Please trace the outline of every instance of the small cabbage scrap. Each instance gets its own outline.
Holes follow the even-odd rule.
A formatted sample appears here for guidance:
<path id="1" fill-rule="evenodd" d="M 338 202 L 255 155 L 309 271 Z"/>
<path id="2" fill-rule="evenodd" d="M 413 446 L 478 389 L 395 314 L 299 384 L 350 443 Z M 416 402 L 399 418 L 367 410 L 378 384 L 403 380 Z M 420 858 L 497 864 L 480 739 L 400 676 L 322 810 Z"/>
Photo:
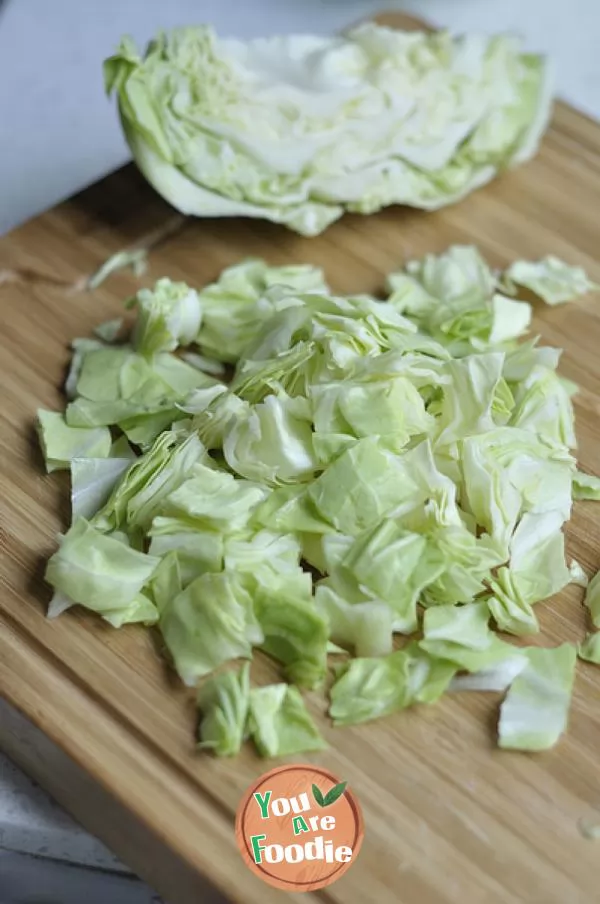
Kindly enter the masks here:
<path id="1" fill-rule="evenodd" d="M 295 686 L 283 684 L 276 684 L 250 690 L 249 732 L 261 756 L 268 757 L 284 756 L 307 752 L 324 750 L 327 746 L 307 710 L 301 695 Z"/>
<path id="2" fill-rule="evenodd" d="M 79 458 L 106 458 L 110 453 L 112 439 L 109 430 L 104 427 L 72 427 L 67 424 L 62 414 L 39 409 L 38 414 L 38 433 L 44 456 L 47 471 L 51 472 L 59 469 L 68 469 L 73 460 Z"/>
<path id="3" fill-rule="evenodd" d="M 524 52 L 517 37 L 398 31 L 367 23 L 339 37 L 296 35 L 244 41 L 220 38 L 207 26 L 182 28 L 160 33 L 141 56 L 130 37 L 122 40 L 114 55 L 103 63 L 106 91 L 116 93 L 123 130 L 137 165 L 156 190 L 182 213 L 200 216 L 245 216 L 279 222 L 304 235 L 317 235 L 347 210 L 368 214 L 395 203 L 431 210 L 453 203 L 492 179 L 500 170 L 520 164 L 534 155 L 549 118 L 551 99 L 549 67 L 543 57 Z"/>
<path id="4" fill-rule="evenodd" d="M 200 328 L 202 307 L 196 291 L 183 283 L 174 283 L 168 279 L 161 279 L 156 284 L 153 290 L 143 289 L 138 292 L 135 300 L 138 310 L 138 315 L 133 340 L 136 350 L 145 355 L 151 355 L 161 352 L 174 350 L 180 345 L 189 345 L 196 337 Z"/>
<path id="5" fill-rule="evenodd" d="M 420 702 L 433 704 L 445 691 L 457 669 L 453 664 L 430 656 L 411 643 L 407 648 L 382 657 L 353 659 L 340 667 L 330 695 L 331 701 L 329 713 L 336 726 L 353 724 L 378 718 Z"/>
<path id="6" fill-rule="evenodd" d="M 589 280 L 583 268 L 569 265 L 553 255 L 549 255 L 538 262 L 516 261 L 505 271 L 505 278 L 509 284 L 514 283 L 529 289 L 545 302 L 550 305 L 566 303 L 599 287 Z"/>
<path id="7" fill-rule="evenodd" d="M 134 276 L 141 276 L 145 271 L 147 267 L 147 263 L 148 253 L 146 249 L 142 249 L 124 250 L 117 252 L 108 258 L 87 281 L 87 287 L 92 290 L 97 288 L 112 274 L 128 267 L 132 268 Z M 106 338 L 106 336 L 101 336 L 101 338 Z"/>
<path id="8" fill-rule="evenodd" d="M 200 725 L 200 735 L 199 748 L 213 750 L 216 756 L 235 756 L 240 750 L 247 733 L 247 722 L 250 699 L 250 665 L 246 662 L 237 672 L 229 671 L 220 673 L 206 680 L 199 691 L 197 703 L 203 715 Z"/>
<path id="9" fill-rule="evenodd" d="M 262 632 L 253 611 L 251 598 L 236 574 L 227 572 L 213 573 L 207 572 L 194 580 L 183 590 L 163 607 L 160 614 L 160 628 L 164 641 L 182 681 L 192 687 L 198 680 L 231 659 L 251 657 L 252 645 L 262 642 Z"/>
<path id="10" fill-rule="evenodd" d="M 140 599 L 141 592 L 150 580 L 160 560 L 130 547 L 121 535 L 113 536 L 98 531 L 83 518 L 78 518 L 61 541 L 59 549 L 49 560 L 46 571 L 46 580 L 58 591 L 66 595 L 74 602 L 81 604 L 105 617 L 125 612 L 127 621 L 143 621 L 151 623 L 157 620 L 158 614 L 152 605 L 148 605 L 145 598 Z"/>
<path id="11" fill-rule="evenodd" d="M 514 680 L 500 709 L 499 732 L 499 746 L 503 748 L 536 751 L 549 749 L 554 746 L 566 728 L 576 661 L 576 648 L 570 643 L 553 648 L 529 648 L 525 651 L 529 663 Z"/>
<path id="12" fill-rule="evenodd" d="M 589 582 L 587 588 L 584 602 L 590 613 L 594 626 L 600 629 L 600 572 L 599 570 Z"/>
<path id="13" fill-rule="evenodd" d="M 590 475 L 578 470 L 573 477 L 573 485 L 572 490 L 574 499 L 583 500 L 589 500 L 600 501 L 600 477 Z"/>
<path id="14" fill-rule="evenodd" d="M 600 632 L 591 632 L 586 635 L 584 641 L 578 646 L 578 656 L 583 660 L 600 665 Z"/>

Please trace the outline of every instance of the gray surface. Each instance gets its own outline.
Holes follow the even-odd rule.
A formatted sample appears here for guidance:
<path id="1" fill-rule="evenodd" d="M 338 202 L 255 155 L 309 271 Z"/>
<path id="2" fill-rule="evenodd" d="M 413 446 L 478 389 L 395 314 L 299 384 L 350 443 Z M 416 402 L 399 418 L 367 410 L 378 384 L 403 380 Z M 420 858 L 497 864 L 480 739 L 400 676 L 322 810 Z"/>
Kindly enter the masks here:
<path id="1" fill-rule="evenodd" d="M 135 878 L 116 875 L 73 866 L 66 866 L 50 861 L 0 850 L 0 904 L 84 904 L 155 904 L 161 904 L 161 899 Z"/>

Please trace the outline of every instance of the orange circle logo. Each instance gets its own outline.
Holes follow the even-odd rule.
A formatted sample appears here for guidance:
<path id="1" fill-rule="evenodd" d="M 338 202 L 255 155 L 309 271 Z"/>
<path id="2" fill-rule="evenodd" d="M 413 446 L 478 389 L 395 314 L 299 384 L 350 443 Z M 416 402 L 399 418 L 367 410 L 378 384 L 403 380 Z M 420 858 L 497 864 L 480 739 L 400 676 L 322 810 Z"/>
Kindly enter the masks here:
<path id="1" fill-rule="evenodd" d="M 236 821 L 236 840 L 248 868 L 268 884 L 287 891 L 313 891 L 330 885 L 343 875 L 356 860 L 364 834 L 362 815 L 357 801 L 346 783 L 322 768 L 309 765 L 290 765 L 276 768 L 263 775 L 246 793 L 239 806 Z"/>

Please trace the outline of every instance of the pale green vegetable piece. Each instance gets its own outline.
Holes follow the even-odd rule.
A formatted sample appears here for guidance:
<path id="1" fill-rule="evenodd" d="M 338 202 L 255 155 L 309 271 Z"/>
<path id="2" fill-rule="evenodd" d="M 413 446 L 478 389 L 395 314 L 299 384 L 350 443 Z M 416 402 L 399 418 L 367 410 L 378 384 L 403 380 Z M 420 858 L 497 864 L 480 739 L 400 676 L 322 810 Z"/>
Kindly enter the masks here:
<path id="1" fill-rule="evenodd" d="M 266 757 L 285 756 L 326 749 L 327 745 L 307 710 L 301 695 L 296 687 L 284 684 L 276 684 L 250 690 L 249 732 L 261 756 Z"/>
<path id="2" fill-rule="evenodd" d="M 148 532 L 150 540 L 149 553 L 162 558 L 172 551 L 177 554 L 182 581 L 186 584 L 205 572 L 217 572 L 222 570 L 224 554 L 224 539 L 222 533 L 217 529 L 191 522 L 186 518 L 155 516 Z"/>
<path id="3" fill-rule="evenodd" d="M 475 34 L 453 38 L 449 33 L 403 32 L 368 23 L 337 37 L 298 35 L 244 41 L 219 38 L 210 27 L 192 27 L 159 34 L 142 58 L 130 38 L 125 38 L 104 65 L 106 89 L 117 93 L 123 130 L 138 166 L 157 190 L 182 213 L 203 216 L 245 215 L 283 223 L 305 235 L 316 235 L 347 209 L 369 214 L 386 205 L 400 203 L 432 210 L 457 200 L 492 179 L 498 171 L 531 158 L 547 123 L 551 102 L 549 69 L 543 57 L 523 53 L 519 38 L 503 35 L 487 38 Z"/>
<path id="4" fill-rule="evenodd" d="M 166 607 L 183 589 L 183 585 L 178 553 L 170 550 L 161 559 L 149 582 L 145 588 L 146 593 L 151 596 L 160 615 Z"/>
<path id="5" fill-rule="evenodd" d="M 93 428 L 76 428 L 67 425 L 62 414 L 45 410 L 39 409 L 37 413 L 38 427 L 38 434 L 48 473 L 60 469 L 68 469 L 73 459 L 78 458 L 105 458 L 109 456 L 112 442 L 110 432 L 106 427 Z"/>
<path id="6" fill-rule="evenodd" d="M 147 530 L 155 515 L 159 513 L 168 497 L 185 482 L 205 456 L 205 448 L 195 434 L 182 437 L 172 430 L 162 433 L 148 452 L 137 460 L 126 473 L 123 480 L 118 484 L 104 507 L 98 514 L 98 518 L 108 523 L 113 528 L 125 527 L 129 530 L 134 527 Z"/>
<path id="7" fill-rule="evenodd" d="M 480 651 L 489 648 L 492 637 L 488 626 L 489 614 L 486 601 L 460 606 L 439 606 L 430 608 L 424 613 L 423 630 L 425 640 L 449 642 L 457 643 L 470 649 Z"/>
<path id="8" fill-rule="evenodd" d="M 322 534 L 335 533 L 335 528 L 318 513 L 308 493 L 306 485 L 295 486 L 289 485 L 275 488 L 260 506 L 255 511 L 252 518 L 253 522 L 277 531 Z"/>
<path id="9" fill-rule="evenodd" d="M 536 751 L 549 749 L 554 746 L 566 728 L 576 662 L 576 647 L 570 643 L 553 648 L 526 648 L 528 663 L 524 670 L 514 680 L 500 709 L 499 730 L 499 746 L 503 748 Z"/>
<path id="10" fill-rule="evenodd" d="M 473 673 L 496 668 L 500 666 L 512 668 L 515 660 L 521 661 L 522 657 L 519 650 L 501 641 L 488 627 L 489 613 L 486 600 L 460 607 L 450 606 L 433 607 L 426 611 L 423 624 L 424 638 L 419 644 L 420 649 L 437 658 L 453 663 L 456 668 Z"/>
<path id="11" fill-rule="evenodd" d="M 340 436 L 342 449 L 346 442 L 344 434 L 358 438 L 379 436 L 382 445 L 394 452 L 401 452 L 412 436 L 429 433 L 433 425 L 433 418 L 427 414 L 423 400 L 418 391 L 408 379 L 399 376 L 388 380 L 356 381 L 348 380 L 313 386 L 311 395 L 314 408 L 314 423 L 317 438 L 323 439 L 331 435 Z M 323 444 L 320 458 L 324 461 L 333 456 L 325 454 Z"/>
<path id="12" fill-rule="evenodd" d="M 452 664 L 431 657 L 412 644 L 385 657 L 354 659 L 340 667 L 330 693 L 331 702 L 329 712 L 335 726 L 352 724 L 378 718 L 407 707 L 417 702 L 434 703 L 446 690 L 457 669 Z"/>
<path id="13" fill-rule="evenodd" d="M 226 372 L 226 367 L 221 361 L 193 352 L 185 352 L 181 354 L 181 359 L 187 363 L 205 373 L 213 375 L 221 378 Z"/>
<path id="14" fill-rule="evenodd" d="M 87 285 L 89 289 L 96 289 L 112 274 L 127 267 L 131 267 L 135 276 L 139 276 L 143 274 L 147 268 L 147 262 L 148 254 L 147 250 L 142 248 L 128 251 L 125 250 L 117 252 L 107 259 L 93 275 L 88 280 Z M 107 338 L 104 335 L 100 338 Z M 105 341 L 112 341 L 110 338 Z"/>
<path id="15" fill-rule="evenodd" d="M 576 584 L 584 588 L 588 587 L 589 580 L 583 568 L 577 560 L 573 559 L 569 567 L 569 570 L 571 578 L 571 583 Z"/>
<path id="16" fill-rule="evenodd" d="M 574 461 L 568 453 L 525 430 L 512 427 L 500 427 L 486 433 L 463 440 L 461 467 L 465 493 L 470 510 L 477 520 L 508 554 L 509 543 L 519 518 L 525 512 L 535 513 L 556 510 L 564 521 L 569 518 L 571 509 L 571 486 Z"/>
<path id="17" fill-rule="evenodd" d="M 273 286 L 286 286 L 286 292 L 301 293 L 320 293 L 328 291 L 321 269 L 308 265 L 292 265 L 270 268 L 265 261 L 250 259 L 225 269 L 216 282 L 200 291 L 203 318 L 197 341 L 204 350 L 227 362 L 235 362 L 250 344 L 259 336 L 264 325 L 275 312 L 277 296 L 269 291 Z"/>
<path id="18" fill-rule="evenodd" d="M 276 485 L 282 483 L 308 480 L 315 472 L 317 464 L 312 445 L 312 431 L 310 419 L 298 417 L 294 409 L 294 400 L 284 395 L 268 395 L 262 403 L 253 407 L 246 418 L 232 419 L 224 431 L 223 450 L 225 459 L 232 470 L 243 477 Z"/>
<path id="19" fill-rule="evenodd" d="M 392 609 L 385 602 L 371 601 L 354 603 L 347 601 L 326 584 L 321 583 L 317 586 L 315 595 L 317 608 L 325 617 L 328 623 L 329 637 L 343 648 L 351 648 L 357 657 L 382 656 L 392 652 L 392 634 L 394 615 Z"/>
<path id="20" fill-rule="evenodd" d="M 570 266 L 553 255 L 549 255 L 537 262 L 516 261 L 505 271 L 505 276 L 509 281 L 528 288 L 549 305 L 554 305 L 568 302 L 598 288 L 587 276 L 583 268 L 576 266 Z"/>
<path id="21" fill-rule="evenodd" d="M 109 320 L 102 323 L 97 326 L 94 331 L 98 338 L 105 342 L 110 343 L 114 342 L 122 329 L 124 321 L 122 317 Z"/>
<path id="22" fill-rule="evenodd" d="M 250 698 L 250 664 L 246 663 L 236 672 L 230 670 L 216 675 L 206 680 L 199 690 L 197 702 L 202 715 L 199 730 L 199 748 L 212 750 L 216 756 L 235 756 L 240 750 L 246 735 Z"/>
<path id="23" fill-rule="evenodd" d="M 500 630 L 519 635 L 538 632 L 539 628 L 532 608 L 533 604 L 554 594 L 571 582 L 571 575 L 565 561 L 564 538 L 561 528 L 563 520 L 561 513 L 551 512 L 524 515 L 511 540 L 510 547 L 510 564 L 499 569 L 495 579 L 489 582 L 494 595 L 488 602 L 489 608 Z"/>
<path id="24" fill-rule="evenodd" d="M 575 448 L 577 444 L 574 429 L 574 418 L 572 400 L 554 370 L 539 365 L 515 388 L 515 407 L 510 420 L 511 426 L 520 427 L 551 443 L 569 448 Z"/>
<path id="25" fill-rule="evenodd" d="M 217 470 L 200 463 L 193 465 L 189 478 L 183 482 L 165 500 L 163 510 L 166 515 L 186 519 L 191 523 L 221 531 L 241 530 L 246 526 L 254 509 L 265 499 L 267 492 L 263 487 L 245 480 L 235 478 L 229 473 Z"/>
<path id="26" fill-rule="evenodd" d="M 600 628 L 600 570 L 592 578 L 589 582 L 587 588 L 584 602 L 590 612 L 593 624 L 596 628 Z"/>
<path id="27" fill-rule="evenodd" d="M 85 357 L 89 351 L 101 349 L 106 347 L 103 342 L 96 339 L 83 338 L 73 339 L 71 346 L 73 354 L 64 387 L 65 393 L 68 399 L 74 399 L 77 393 L 77 385 Z"/>
<path id="28" fill-rule="evenodd" d="M 267 565 L 274 571 L 280 573 L 297 573 L 301 554 L 301 546 L 298 538 L 293 534 L 279 534 L 266 530 L 250 531 L 239 533 L 224 537 L 224 553 L 225 565 L 226 569 L 254 572 L 260 565 Z"/>
<path id="29" fill-rule="evenodd" d="M 75 605 L 77 604 L 65 594 L 59 591 L 55 591 L 48 606 L 47 616 L 50 620 L 57 617 Z"/>
<path id="30" fill-rule="evenodd" d="M 73 601 L 103 615 L 125 609 L 131 605 L 150 579 L 159 563 L 159 559 L 133 549 L 120 540 L 98 531 L 83 518 L 79 518 L 61 540 L 59 549 L 49 560 L 46 571 L 46 580 L 58 591 L 66 595 Z"/>
<path id="31" fill-rule="evenodd" d="M 448 688 L 450 692 L 473 691 L 479 691 L 498 692 L 506 690 L 527 665 L 527 659 L 525 655 L 519 654 L 518 648 L 515 648 L 515 655 L 473 673 L 459 675 L 453 678 Z"/>
<path id="32" fill-rule="evenodd" d="M 586 635 L 584 641 L 578 646 L 578 656 L 583 660 L 600 665 L 600 632 L 591 632 Z"/>
<path id="33" fill-rule="evenodd" d="M 456 245 L 451 247 L 444 253 L 439 255 L 429 254 L 420 260 L 409 261 L 406 267 L 407 273 L 419 282 L 429 297 L 440 300 L 451 301 L 470 295 L 481 297 L 486 297 L 492 294 L 496 285 L 496 278 L 476 247 Z M 393 288 L 393 276 L 389 278 Z"/>
<path id="34" fill-rule="evenodd" d="M 404 270 L 393 273 L 388 277 L 388 286 L 391 290 L 390 303 L 411 318 L 425 331 L 449 348 L 453 353 L 461 356 L 473 351 L 481 351 L 489 346 L 514 340 L 527 331 L 531 318 L 531 306 L 524 302 L 512 300 L 496 292 L 497 279 L 477 250 L 471 246 L 453 246 L 441 255 L 428 255 L 420 261 L 410 261 Z"/>
<path id="35" fill-rule="evenodd" d="M 319 513 L 342 533 L 356 534 L 376 523 L 407 496 L 407 492 L 402 480 L 403 476 L 400 464 L 388 453 L 381 449 L 375 441 L 367 438 L 356 443 L 331 464 L 326 471 L 309 486 L 308 495 Z"/>
<path id="36" fill-rule="evenodd" d="M 306 574 L 307 582 L 307 592 L 303 593 L 293 586 L 289 575 L 285 572 L 278 576 L 260 571 L 255 575 L 258 585 L 254 599 L 255 613 L 264 635 L 262 649 L 285 666 L 288 679 L 295 684 L 310 688 L 318 687 L 325 677 L 328 634 L 327 621 L 315 606 L 310 595 L 310 575 Z"/>
<path id="37" fill-rule="evenodd" d="M 362 591 L 373 598 L 385 601 L 393 612 L 393 630 L 409 634 L 417 628 L 416 604 L 421 593 L 427 585 L 432 583 L 441 575 L 445 563 L 437 552 L 428 548 L 428 540 L 425 536 L 402 529 L 396 521 L 389 519 L 359 537 L 350 548 L 341 563 L 345 572 L 350 574 Z M 332 569 L 332 582 L 336 587 L 339 570 Z"/>
<path id="38" fill-rule="evenodd" d="M 501 378 L 504 359 L 503 353 L 490 352 L 485 354 L 471 355 L 465 358 L 452 360 L 447 366 L 451 381 L 450 385 L 444 388 L 443 398 L 436 427 L 435 446 L 441 446 L 456 442 L 468 436 L 487 432 L 495 427 L 492 411 L 496 389 Z"/>
<path id="39" fill-rule="evenodd" d="M 252 645 L 262 642 L 262 632 L 254 616 L 252 600 L 235 573 L 222 572 L 217 574 L 205 573 L 193 581 L 180 593 L 161 608 L 160 621 L 160 630 L 179 676 L 186 685 L 194 685 L 196 681 L 230 659 L 251 657 Z"/>
<path id="40" fill-rule="evenodd" d="M 158 281 L 152 290 L 143 289 L 138 292 L 135 301 L 137 309 L 137 319 L 133 337 L 133 343 L 136 350 L 145 355 L 153 355 L 159 352 L 175 350 L 179 345 L 189 345 L 195 340 L 201 325 L 202 310 L 198 293 L 184 283 L 175 283 L 164 277 Z"/>
<path id="41" fill-rule="evenodd" d="M 117 482 L 121 479 L 132 463 L 131 458 L 116 458 L 111 456 L 107 458 L 74 458 L 71 463 L 71 503 L 73 520 L 80 516 L 90 520 L 107 501 Z"/>
<path id="42" fill-rule="evenodd" d="M 594 475 L 590 475 L 580 471 L 576 471 L 573 477 L 573 498 L 577 500 L 591 500 L 600 501 L 600 478 Z"/>
<path id="43" fill-rule="evenodd" d="M 157 623 L 159 619 L 159 612 L 151 599 L 145 593 L 140 593 L 135 598 L 127 607 L 112 610 L 108 610 L 103 613 L 103 618 L 115 628 L 121 628 L 124 624 L 135 623 L 142 623 L 148 627 Z"/>

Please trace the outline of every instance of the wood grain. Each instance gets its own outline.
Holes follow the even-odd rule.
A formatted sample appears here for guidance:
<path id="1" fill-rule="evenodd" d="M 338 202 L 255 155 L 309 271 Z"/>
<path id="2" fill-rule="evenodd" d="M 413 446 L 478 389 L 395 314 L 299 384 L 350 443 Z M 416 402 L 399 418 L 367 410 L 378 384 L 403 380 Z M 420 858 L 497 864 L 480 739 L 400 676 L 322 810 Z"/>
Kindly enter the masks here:
<path id="1" fill-rule="evenodd" d="M 207 880 L 233 901 L 266 904 L 283 899 L 246 870 L 234 844 L 234 813 L 244 791 L 268 766 L 247 749 L 236 761 L 218 761 L 194 751 L 194 698 L 168 675 L 149 632 L 133 626 L 116 632 L 84 612 L 71 612 L 53 623 L 43 617 L 50 594 L 42 579 L 43 565 L 68 517 L 68 482 L 64 474 L 44 476 L 32 432 L 36 407 L 63 407 L 60 389 L 69 357 L 68 342 L 121 310 L 121 300 L 140 286 L 129 273 L 116 274 L 92 294 L 76 287 L 113 252 L 152 238 L 155 243 L 144 285 L 165 274 L 200 285 L 215 278 L 223 267 L 252 254 L 274 263 L 309 262 L 322 266 L 335 290 L 376 293 L 386 273 L 409 257 L 460 243 L 478 243 L 493 265 L 552 252 L 583 266 L 600 282 L 600 126 L 560 103 L 538 158 L 447 210 L 433 215 L 394 207 L 369 218 L 347 216 L 317 239 L 304 239 L 269 224 L 231 220 L 186 221 L 174 215 L 130 165 L 0 241 L 1 373 L 2 594 L 0 600 L 0 691 L 59 746 L 145 832 L 124 841 L 80 800 L 76 815 L 90 824 L 175 904 L 198 904 Z M 399 904 L 585 904 L 598 899 L 598 846 L 580 836 L 577 823 L 600 807 L 600 669 L 579 664 L 569 730 L 555 750 L 538 756 L 501 752 L 493 746 L 498 699 L 493 693 L 449 696 L 436 707 L 416 709 L 363 727 L 333 731 L 324 717 L 324 699 L 314 694 L 308 701 L 332 746 L 328 753 L 304 757 L 348 779 L 364 808 L 366 834 L 359 860 L 347 875 L 329 889 L 289 900 Z M 534 326 L 545 342 L 565 348 L 560 371 L 583 387 L 575 400 L 580 462 L 585 470 L 600 473 L 600 303 L 597 295 L 558 309 L 536 307 Z M 585 628 L 581 589 L 572 587 L 541 608 L 542 644 L 579 640 Z M 567 531 L 568 548 L 589 573 L 600 566 L 600 505 L 578 503 Z M 262 681 L 269 667 L 258 657 L 253 676 Z M 185 864 L 180 885 L 173 874 L 174 862 Z"/>

